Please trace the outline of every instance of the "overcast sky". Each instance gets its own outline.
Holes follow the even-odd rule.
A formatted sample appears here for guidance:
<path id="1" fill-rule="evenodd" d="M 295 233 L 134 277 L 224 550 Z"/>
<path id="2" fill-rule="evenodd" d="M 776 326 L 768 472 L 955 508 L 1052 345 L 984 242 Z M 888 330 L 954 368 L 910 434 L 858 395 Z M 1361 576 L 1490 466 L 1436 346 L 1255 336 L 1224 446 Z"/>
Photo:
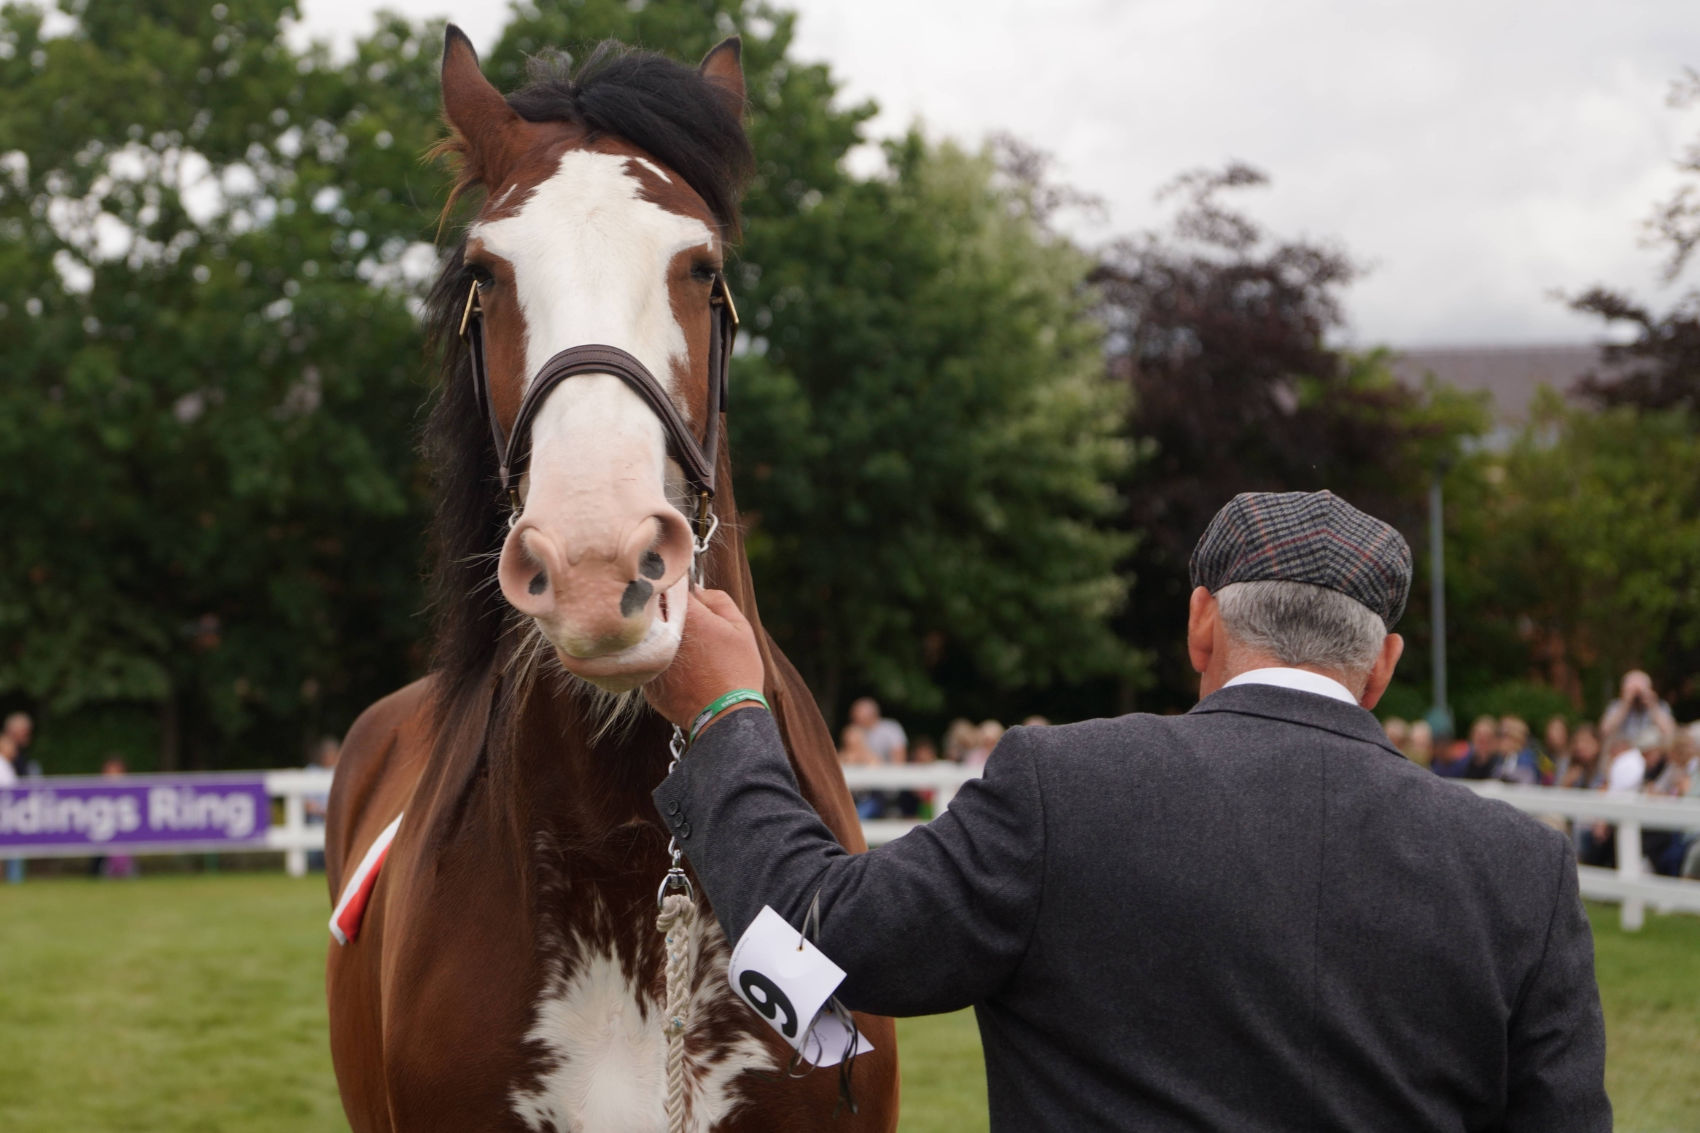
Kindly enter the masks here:
<path id="1" fill-rule="evenodd" d="M 876 134 L 897 133 L 919 119 L 930 134 L 976 142 L 992 131 L 1007 130 L 1055 155 L 1059 177 L 1106 200 L 1108 221 L 1078 233 L 1090 242 L 1162 223 L 1153 193 L 1180 171 L 1239 158 L 1266 171 L 1274 183 L 1245 197 L 1250 212 L 1278 234 L 1334 241 L 1372 270 L 1346 294 L 1350 341 L 1361 345 L 1576 341 L 1598 338 L 1601 324 L 1572 314 L 1552 294 L 1604 281 L 1667 305 L 1674 294 L 1658 282 L 1659 255 L 1641 246 L 1641 222 L 1678 182 L 1674 164 L 1687 141 L 1700 137 L 1700 109 L 1673 110 L 1666 96 L 1685 66 L 1700 66 L 1700 3 L 1690 0 L 995 0 L 792 0 L 800 16 L 797 56 L 829 62 L 846 98 L 880 103 Z M 368 30 L 377 7 L 455 19 L 487 51 L 506 20 L 506 6 L 489 0 L 302 0 L 308 34 L 342 41 Z"/>

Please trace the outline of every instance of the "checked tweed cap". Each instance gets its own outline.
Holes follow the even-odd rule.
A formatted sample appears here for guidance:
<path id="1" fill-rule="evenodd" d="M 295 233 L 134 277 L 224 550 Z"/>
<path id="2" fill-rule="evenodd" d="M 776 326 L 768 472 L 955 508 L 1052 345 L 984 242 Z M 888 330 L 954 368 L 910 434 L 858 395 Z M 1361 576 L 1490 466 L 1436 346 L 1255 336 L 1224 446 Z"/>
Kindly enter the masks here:
<path id="1" fill-rule="evenodd" d="M 1404 538 L 1393 527 L 1357 509 L 1329 491 L 1313 493 L 1240 493 L 1216 514 L 1193 551 L 1190 566 L 1192 584 L 1214 592 L 1232 583 L 1268 580 L 1292 581 L 1320 586 L 1345 594 L 1377 613 L 1390 631 L 1405 610 L 1412 578 L 1412 555 Z"/>

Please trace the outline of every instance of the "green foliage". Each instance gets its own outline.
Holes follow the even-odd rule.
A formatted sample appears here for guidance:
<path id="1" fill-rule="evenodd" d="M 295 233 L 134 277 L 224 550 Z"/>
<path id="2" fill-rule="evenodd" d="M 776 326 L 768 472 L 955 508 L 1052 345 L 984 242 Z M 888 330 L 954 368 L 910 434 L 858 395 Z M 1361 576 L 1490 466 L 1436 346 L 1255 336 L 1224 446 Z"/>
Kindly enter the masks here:
<path id="1" fill-rule="evenodd" d="M 404 676 L 414 631 L 416 534 L 423 520 L 409 425 L 422 394 L 404 257 L 430 235 L 431 217 L 414 192 L 416 157 L 433 134 L 435 37 L 392 23 L 346 65 L 284 45 L 277 22 L 294 7 L 279 0 L 242 0 L 212 5 L 157 2 L 71 5 L 72 31 L 43 39 L 39 11 L 13 6 L 0 13 L 0 161 L 0 332 L 8 342 L 8 381 L 0 390 L 0 505 L 8 524 L 0 586 L 0 689 L 38 704 L 50 722 L 96 702 L 131 701 L 160 706 L 169 760 L 180 742 L 194 759 L 292 761 L 302 719 L 342 725 L 361 704 Z"/>
<path id="2" fill-rule="evenodd" d="M 798 216 L 790 254 L 763 268 L 774 284 L 773 314 L 759 354 L 739 372 L 745 395 L 733 424 L 746 475 L 740 481 L 766 616 L 829 711 L 852 691 L 867 690 L 912 709 L 935 710 L 947 700 L 941 671 L 968 685 L 1005 691 L 1071 681 L 1132 665 L 1105 628 L 1125 589 L 1114 565 L 1129 543 L 1104 528 L 1117 503 L 1108 485 L 1127 459 L 1116 388 L 1102 380 L 1097 328 L 1088 317 L 1084 257 L 1035 223 L 1024 186 L 999 178 L 989 154 L 972 155 L 913 136 L 887 147 L 888 173 L 833 194 Z"/>
<path id="3" fill-rule="evenodd" d="M 1529 724 L 1533 736 L 1540 737 L 1546 721 L 1556 715 L 1572 719 L 1578 715 L 1576 707 L 1563 692 L 1543 682 L 1516 678 L 1487 686 L 1472 685 L 1462 688 L 1452 697 L 1454 713 L 1461 732 L 1467 731 L 1469 722 L 1480 716 L 1517 716 Z"/>
<path id="4" fill-rule="evenodd" d="M 1526 674 L 1567 693 L 1573 704 L 1596 713 L 1624 670 L 1649 667 L 1668 689 L 1683 673 L 1663 672 L 1663 660 L 1700 644 L 1700 444 L 1687 414 L 1621 408 L 1595 413 L 1566 407 L 1552 394 L 1537 404 L 1532 422 L 1505 452 L 1480 452 L 1453 471 L 1447 494 L 1463 506 L 1449 510 L 1448 581 L 1465 616 L 1456 623 L 1454 648 L 1465 656 L 1492 661 L 1499 680 Z"/>

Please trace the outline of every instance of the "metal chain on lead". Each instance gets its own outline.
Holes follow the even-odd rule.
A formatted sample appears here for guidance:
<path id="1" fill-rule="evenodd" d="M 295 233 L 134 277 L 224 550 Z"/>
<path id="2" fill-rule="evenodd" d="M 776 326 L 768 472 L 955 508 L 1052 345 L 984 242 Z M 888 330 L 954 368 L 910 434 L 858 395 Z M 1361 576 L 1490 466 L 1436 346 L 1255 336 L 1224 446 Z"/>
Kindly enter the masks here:
<path id="1" fill-rule="evenodd" d="M 682 866 L 682 854 L 675 836 L 669 843 L 670 867 L 658 891 L 658 931 L 664 936 L 665 974 L 664 1032 L 666 1044 L 666 1077 L 667 1089 L 665 1105 L 669 1133 L 686 1133 L 685 1037 L 690 990 L 691 947 L 693 941 L 696 910 L 692 885 Z M 682 729 L 675 724 L 669 747 L 672 758 L 668 768 L 669 775 L 675 769 L 686 748 L 686 738 Z"/>
<path id="2" fill-rule="evenodd" d="M 706 526 L 693 533 L 692 579 L 699 588 L 703 585 L 703 570 L 707 552 L 710 544 L 720 525 L 720 518 L 710 510 L 707 514 Z M 675 765 L 683 747 L 677 747 L 674 754 Z M 675 746 L 680 742 L 676 737 Z"/>

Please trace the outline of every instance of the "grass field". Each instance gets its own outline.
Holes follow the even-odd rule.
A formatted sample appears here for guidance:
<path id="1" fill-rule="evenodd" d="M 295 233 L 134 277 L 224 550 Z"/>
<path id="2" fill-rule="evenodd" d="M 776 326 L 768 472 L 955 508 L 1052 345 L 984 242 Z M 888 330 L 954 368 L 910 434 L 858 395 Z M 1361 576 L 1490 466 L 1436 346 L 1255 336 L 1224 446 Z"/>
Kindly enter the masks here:
<path id="1" fill-rule="evenodd" d="M 228 874 L 150 878 L 131 884 L 56 879 L 0 888 L 0 1131 L 43 1133 L 329 1133 L 345 1130 L 328 1056 L 321 988 L 327 906 L 321 879 L 292 880 L 276 875 Z M 1610 1043 L 1608 1079 L 1622 1133 L 1692 1133 L 1700 1122 L 1700 919 L 1650 916 L 1643 933 L 1621 934 L 1614 909 L 1594 908 L 1598 966 Z M 956 1133 L 986 1128 L 983 1072 L 974 1018 L 965 1013 L 902 1021 L 904 1133 Z"/>

